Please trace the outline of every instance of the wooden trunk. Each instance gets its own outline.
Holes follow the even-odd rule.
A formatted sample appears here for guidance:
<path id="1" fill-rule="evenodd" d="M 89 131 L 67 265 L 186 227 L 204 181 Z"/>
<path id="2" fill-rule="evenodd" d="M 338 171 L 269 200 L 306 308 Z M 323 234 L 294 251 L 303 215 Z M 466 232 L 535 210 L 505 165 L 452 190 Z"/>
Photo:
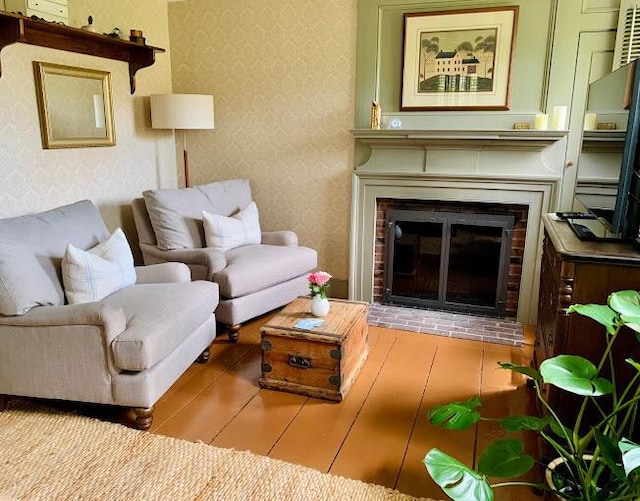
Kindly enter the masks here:
<path id="1" fill-rule="evenodd" d="M 296 327 L 296 323 L 302 319 L 310 318 L 310 298 L 297 298 L 261 328 L 262 374 L 259 384 L 264 388 L 281 390 L 340 402 L 347 393 L 367 357 L 369 350 L 367 339 L 367 318 L 368 304 L 341 300 L 330 300 L 331 307 L 321 326 L 309 330 Z"/>

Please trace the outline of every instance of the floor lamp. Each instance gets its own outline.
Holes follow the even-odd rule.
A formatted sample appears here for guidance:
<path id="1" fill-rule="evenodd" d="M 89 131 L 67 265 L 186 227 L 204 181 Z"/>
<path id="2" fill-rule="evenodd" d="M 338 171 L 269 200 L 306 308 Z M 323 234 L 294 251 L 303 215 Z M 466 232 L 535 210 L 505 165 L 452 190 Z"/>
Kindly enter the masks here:
<path id="1" fill-rule="evenodd" d="M 185 186 L 190 187 L 186 129 L 193 129 L 201 130 L 214 129 L 214 101 L 212 95 L 192 94 L 162 94 L 160 95 L 151 95 L 150 100 L 152 128 L 157 129 L 171 129 L 183 131 L 183 153 Z"/>

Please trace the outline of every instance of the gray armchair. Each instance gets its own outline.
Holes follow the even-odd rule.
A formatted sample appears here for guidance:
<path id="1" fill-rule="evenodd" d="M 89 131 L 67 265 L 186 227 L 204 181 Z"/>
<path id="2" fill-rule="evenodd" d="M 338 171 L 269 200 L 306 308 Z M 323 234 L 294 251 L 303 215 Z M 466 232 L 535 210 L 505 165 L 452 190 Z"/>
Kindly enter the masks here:
<path id="1" fill-rule="evenodd" d="M 66 305 L 64 284 L 61 279 L 61 260 L 69 243 L 86 251 L 110 236 L 96 207 L 87 200 L 41 213 L 0 220 L 0 411 L 7 396 L 22 396 L 106 404 L 125 407 L 127 424 L 144 430 L 151 425 L 154 404 L 184 372 L 194 360 L 206 361 L 210 344 L 215 337 L 215 317 L 213 313 L 218 301 L 218 287 L 207 281 L 191 282 L 190 270 L 184 265 L 176 263 L 136 268 L 137 281 L 97 301 Z"/>
<path id="2" fill-rule="evenodd" d="M 244 209 L 253 201 L 248 180 L 236 179 L 182 189 L 163 189 L 146 191 L 141 199 L 133 200 L 133 213 L 145 265 L 166 262 L 181 262 L 188 265 L 194 279 L 212 281 L 219 285 L 220 301 L 216 311 L 216 318 L 227 327 L 229 338 L 233 343 L 238 339 L 240 326 L 243 322 L 287 304 L 298 296 L 308 293 L 307 274 L 317 267 L 317 252 L 309 248 L 298 246 L 297 234 L 290 231 L 262 232 L 260 243 L 244 245 L 224 251 L 207 247 L 202 218 L 203 210 L 216 215 L 231 216 Z"/>

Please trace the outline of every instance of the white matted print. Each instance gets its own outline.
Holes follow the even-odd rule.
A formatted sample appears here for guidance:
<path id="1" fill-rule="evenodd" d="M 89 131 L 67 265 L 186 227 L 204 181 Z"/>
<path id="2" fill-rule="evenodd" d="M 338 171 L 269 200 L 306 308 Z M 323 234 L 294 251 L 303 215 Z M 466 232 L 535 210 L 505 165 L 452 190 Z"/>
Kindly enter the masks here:
<path id="1" fill-rule="evenodd" d="M 509 110 L 511 64 L 513 56 L 518 13 L 518 6 L 424 13 L 407 13 L 404 17 L 404 60 L 401 111 L 435 110 Z"/>

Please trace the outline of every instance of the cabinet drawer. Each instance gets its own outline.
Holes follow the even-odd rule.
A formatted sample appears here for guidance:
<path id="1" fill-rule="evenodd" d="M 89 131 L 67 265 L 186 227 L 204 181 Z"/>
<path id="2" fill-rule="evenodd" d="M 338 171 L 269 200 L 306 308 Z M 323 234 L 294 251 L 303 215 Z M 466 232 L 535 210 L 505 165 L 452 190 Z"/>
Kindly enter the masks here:
<path id="1" fill-rule="evenodd" d="M 46 14 L 48 14 L 63 18 L 68 18 L 68 6 L 48 0 L 28 0 L 28 9 L 37 11 Z"/>

